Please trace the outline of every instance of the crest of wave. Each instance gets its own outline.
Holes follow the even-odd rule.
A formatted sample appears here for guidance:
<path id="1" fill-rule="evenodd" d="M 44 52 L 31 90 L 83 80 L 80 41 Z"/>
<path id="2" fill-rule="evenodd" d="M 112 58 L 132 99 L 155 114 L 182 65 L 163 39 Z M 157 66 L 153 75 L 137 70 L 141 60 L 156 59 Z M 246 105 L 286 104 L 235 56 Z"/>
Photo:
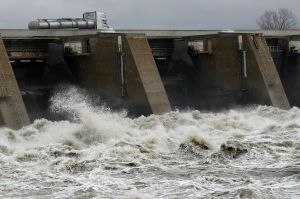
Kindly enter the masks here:
<path id="1" fill-rule="evenodd" d="M 69 140 L 75 137 L 75 140 L 72 140 L 73 144 L 79 141 L 87 145 L 103 143 L 121 147 L 128 146 L 136 148 L 140 150 L 151 150 L 163 152 L 169 152 L 177 149 L 183 142 L 192 140 L 200 143 L 204 142 L 209 148 L 218 148 L 221 144 L 228 136 L 214 132 L 212 133 L 208 132 L 209 127 L 200 121 L 204 119 L 199 111 L 181 113 L 177 111 L 159 115 L 142 116 L 135 119 L 128 118 L 126 111 L 118 112 L 114 112 L 104 106 L 95 106 L 101 99 L 89 95 L 86 91 L 75 87 L 68 86 L 66 87 L 61 87 L 51 99 L 51 110 L 57 113 L 63 114 L 69 118 L 71 122 L 66 121 L 68 127 L 64 127 L 60 130 L 59 140 L 63 135 Z M 62 122 L 55 126 L 61 126 Z M 208 114 L 209 118 L 212 115 Z"/>
<path id="2" fill-rule="evenodd" d="M 64 115 L 67 120 L 59 121 L 51 121 L 44 119 L 37 119 L 32 124 L 17 131 L 5 128 L 0 129 L 0 144 L 6 145 L 10 145 L 10 148 L 20 149 L 24 148 L 41 147 L 48 145 L 64 144 L 72 146 L 75 148 L 81 148 L 95 143 L 104 142 L 108 140 L 117 138 L 118 139 L 126 138 L 126 134 L 124 133 L 129 127 L 132 120 L 126 117 L 126 112 L 113 112 L 104 106 L 93 106 L 93 101 L 100 99 L 94 99 L 83 90 L 75 87 L 67 86 L 61 86 L 50 100 L 51 102 L 51 111 L 61 115 Z"/>
<path id="3" fill-rule="evenodd" d="M 94 102 L 98 102 L 102 99 L 89 95 L 85 90 L 70 86 L 65 87 L 60 87 L 55 94 L 51 99 L 51 111 L 56 112 L 54 113 L 62 114 L 69 119 L 70 123 L 75 124 L 79 127 L 72 134 L 79 139 L 83 140 L 86 144 L 90 144 L 94 142 L 105 141 L 103 140 L 118 138 L 127 136 L 124 133 L 129 126 L 132 121 L 131 119 L 126 117 L 127 113 L 126 111 L 112 112 L 108 107 L 104 106 L 96 106 Z"/>

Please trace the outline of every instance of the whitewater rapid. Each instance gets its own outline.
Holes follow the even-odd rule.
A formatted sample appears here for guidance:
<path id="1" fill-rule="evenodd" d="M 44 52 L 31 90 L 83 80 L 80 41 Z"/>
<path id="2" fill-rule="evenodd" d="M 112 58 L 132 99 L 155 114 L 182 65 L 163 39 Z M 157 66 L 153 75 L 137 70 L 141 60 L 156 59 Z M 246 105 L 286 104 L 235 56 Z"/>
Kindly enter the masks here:
<path id="1" fill-rule="evenodd" d="M 126 111 L 114 112 L 104 106 L 94 106 L 91 99 L 79 90 L 74 88 L 69 88 L 56 94 L 52 99 L 52 111 L 67 115 L 70 120 L 60 121 L 51 121 L 44 119 L 35 120 L 32 124 L 17 131 L 5 128 L 0 128 L 0 198 L 103 198 L 173 198 L 289 198 L 300 198 L 300 110 L 295 107 L 287 111 L 265 106 L 256 106 L 219 112 L 203 112 L 195 110 L 185 111 L 176 111 L 160 115 L 143 116 L 135 119 L 127 117 Z"/>

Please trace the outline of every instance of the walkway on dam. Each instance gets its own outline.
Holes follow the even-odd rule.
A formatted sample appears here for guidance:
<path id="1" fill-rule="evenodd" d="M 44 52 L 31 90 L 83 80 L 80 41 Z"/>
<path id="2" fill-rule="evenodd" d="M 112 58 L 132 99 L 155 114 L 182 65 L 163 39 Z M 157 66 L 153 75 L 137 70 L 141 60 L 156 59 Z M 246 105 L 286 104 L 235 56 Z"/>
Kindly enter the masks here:
<path id="1" fill-rule="evenodd" d="M 261 33 L 268 37 L 278 37 L 287 36 L 300 35 L 300 29 L 296 30 L 288 30 L 284 31 L 272 30 L 163 30 L 129 29 L 118 29 L 114 31 L 117 33 L 133 33 L 144 34 L 148 37 L 169 37 L 173 38 L 186 36 L 201 35 L 206 35 L 217 34 L 221 32 L 226 33 L 242 33 L 240 34 L 249 33 Z M 104 31 L 94 30 L 77 30 L 79 29 L 57 30 L 54 29 L 50 30 L 38 30 L 16 29 L 0 29 L 0 33 L 3 38 L 11 38 L 34 37 L 53 37 L 70 36 L 89 35 L 93 35 L 99 33 L 105 33 Z"/>

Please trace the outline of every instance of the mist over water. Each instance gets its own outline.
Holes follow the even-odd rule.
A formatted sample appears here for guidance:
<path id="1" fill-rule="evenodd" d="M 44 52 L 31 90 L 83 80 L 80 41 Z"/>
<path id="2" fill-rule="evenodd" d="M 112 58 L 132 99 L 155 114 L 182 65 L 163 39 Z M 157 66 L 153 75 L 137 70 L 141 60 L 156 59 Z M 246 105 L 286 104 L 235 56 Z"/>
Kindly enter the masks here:
<path id="1" fill-rule="evenodd" d="M 296 108 L 286 111 L 272 107 L 260 106 L 231 110 L 216 113 L 193 110 L 184 112 L 176 111 L 160 115 L 154 115 L 132 119 L 126 116 L 126 112 L 113 112 L 103 106 L 98 107 L 93 105 L 93 101 L 82 91 L 75 88 L 68 88 L 57 93 L 52 99 L 52 110 L 67 116 L 69 120 L 55 122 L 44 119 L 35 120 L 32 124 L 17 131 L 5 128 L 0 128 L 0 198 L 185 198 L 300 198 L 300 110 Z"/>

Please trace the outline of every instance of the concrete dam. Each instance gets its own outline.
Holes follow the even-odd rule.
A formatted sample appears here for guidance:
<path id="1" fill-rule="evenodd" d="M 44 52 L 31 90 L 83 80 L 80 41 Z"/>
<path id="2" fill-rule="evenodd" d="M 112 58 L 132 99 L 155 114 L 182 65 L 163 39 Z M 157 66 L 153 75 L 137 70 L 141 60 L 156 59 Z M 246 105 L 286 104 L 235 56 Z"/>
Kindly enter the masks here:
<path id="1" fill-rule="evenodd" d="M 0 125 L 16 129 L 28 124 L 36 118 L 51 117 L 49 110 L 49 100 L 59 85 L 64 83 L 79 86 L 100 97 L 111 108 L 116 110 L 125 109 L 134 116 L 165 113 L 177 108 L 182 109 L 218 110 L 238 106 L 245 106 L 253 104 L 271 105 L 283 109 L 288 109 L 292 106 L 300 106 L 300 96 L 297 92 L 300 86 L 300 31 L 260 31 L 256 30 L 210 31 L 192 30 L 188 31 L 164 30 L 117 30 L 113 32 L 106 33 L 96 30 L 0 30 Z"/>

